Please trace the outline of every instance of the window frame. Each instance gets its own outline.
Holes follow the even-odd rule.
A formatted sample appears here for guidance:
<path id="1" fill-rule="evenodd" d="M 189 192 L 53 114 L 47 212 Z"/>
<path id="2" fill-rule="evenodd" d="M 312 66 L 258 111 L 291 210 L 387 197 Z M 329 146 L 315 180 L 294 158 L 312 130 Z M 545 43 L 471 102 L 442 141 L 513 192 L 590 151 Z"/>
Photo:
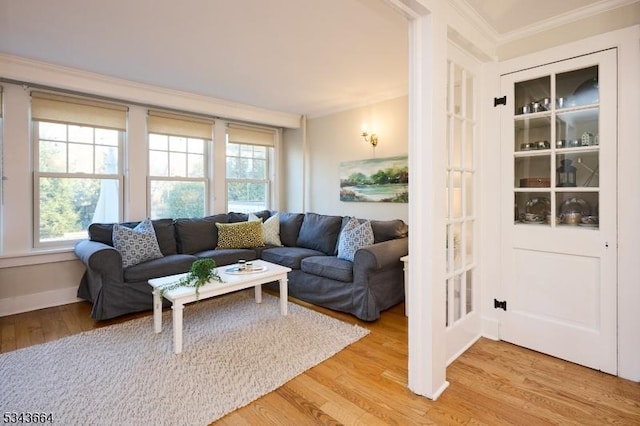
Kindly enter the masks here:
<path id="1" fill-rule="evenodd" d="M 124 176 L 123 171 L 124 157 L 124 141 L 127 133 L 122 130 L 82 124 L 33 119 L 31 120 L 32 144 L 33 196 L 32 201 L 33 205 L 32 236 L 32 245 L 34 249 L 70 248 L 78 242 L 88 238 L 88 234 L 80 238 L 64 239 L 58 239 L 50 241 L 42 241 L 40 233 L 41 214 L 40 207 L 40 182 L 42 178 L 81 179 L 105 179 L 118 181 L 118 221 L 122 221 L 124 208 Z M 117 154 L 117 172 L 113 174 L 54 172 L 43 172 L 39 170 L 40 158 L 40 122 L 66 125 L 67 129 L 66 140 L 61 142 L 66 144 L 77 143 L 69 140 L 69 126 L 89 127 L 93 129 L 93 139 L 91 145 L 94 149 L 96 145 L 95 134 L 95 129 L 117 130 L 118 134 Z M 69 164 L 68 151 L 67 152 L 67 169 Z"/>
<path id="2" fill-rule="evenodd" d="M 147 182 L 147 216 L 153 219 L 165 218 L 160 216 L 156 217 L 152 215 L 152 182 L 200 182 L 204 183 L 204 195 L 203 216 L 206 216 L 210 210 L 210 187 L 211 189 L 210 167 L 213 137 L 210 139 L 198 138 L 187 136 L 182 136 L 166 133 L 147 131 L 147 163 L 148 165 L 146 178 Z M 175 176 L 170 176 L 170 153 L 184 153 L 181 151 L 171 151 L 171 137 L 179 137 L 187 139 L 197 139 L 203 141 L 203 177 Z M 151 174 L 151 165 L 150 156 L 152 151 L 166 152 L 168 157 L 168 162 L 169 168 L 167 176 L 157 176 Z M 167 136 L 167 150 L 152 150 L 150 140 L 152 135 Z M 188 176 L 188 159 L 186 159 L 187 171 Z M 189 153 L 187 147 L 185 154 Z"/>
<path id="3" fill-rule="evenodd" d="M 272 209 L 274 176 L 273 169 L 274 159 L 276 147 L 259 144 L 246 143 L 229 141 L 228 133 L 225 145 L 225 188 L 226 210 L 231 211 L 230 207 L 229 190 L 230 183 L 265 184 L 265 202 L 264 209 Z M 228 150 L 229 144 L 234 144 L 239 146 L 239 152 L 242 152 L 242 146 L 261 147 L 265 148 L 265 179 L 227 177 L 227 173 L 226 166 L 228 158 L 248 159 L 255 160 L 255 157 L 232 156 L 228 154 Z M 251 211 L 257 211 L 255 208 Z"/>

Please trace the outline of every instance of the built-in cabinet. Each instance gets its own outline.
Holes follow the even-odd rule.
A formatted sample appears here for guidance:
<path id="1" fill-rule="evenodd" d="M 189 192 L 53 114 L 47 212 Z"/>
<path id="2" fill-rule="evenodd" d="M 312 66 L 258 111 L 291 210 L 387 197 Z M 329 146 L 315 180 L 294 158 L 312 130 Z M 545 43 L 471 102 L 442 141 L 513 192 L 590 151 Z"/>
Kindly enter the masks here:
<path id="1" fill-rule="evenodd" d="M 616 48 L 546 64 L 519 64 L 515 71 L 501 76 L 501 92 L 495 102 L 501 110 L 501 139 L 502 163 L 501 214 L 503 270 L 501 298 L 494 304 L 500 312 L 500 338 L 527 347 L 584 365 L 612 373 L 616 373 L 616 205 L 617 95 Z"/>

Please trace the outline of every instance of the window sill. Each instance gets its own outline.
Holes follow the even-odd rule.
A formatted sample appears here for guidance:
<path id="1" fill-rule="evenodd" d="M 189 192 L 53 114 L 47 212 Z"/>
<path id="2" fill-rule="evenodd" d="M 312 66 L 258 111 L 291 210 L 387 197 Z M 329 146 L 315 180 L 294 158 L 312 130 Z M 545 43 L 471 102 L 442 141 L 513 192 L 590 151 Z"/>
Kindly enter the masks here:
<path id="1" fill-rule="evenodd" d="M 1 255 L 0 258 L 0 269 L 5 268 L 44 264 L 65 261 L 69 261 L 77 259 L 72 248 L 64 248 L 66 249 L 61 249 L 41 251 L 37 251 L 26 253 L 21 253 Z"/>

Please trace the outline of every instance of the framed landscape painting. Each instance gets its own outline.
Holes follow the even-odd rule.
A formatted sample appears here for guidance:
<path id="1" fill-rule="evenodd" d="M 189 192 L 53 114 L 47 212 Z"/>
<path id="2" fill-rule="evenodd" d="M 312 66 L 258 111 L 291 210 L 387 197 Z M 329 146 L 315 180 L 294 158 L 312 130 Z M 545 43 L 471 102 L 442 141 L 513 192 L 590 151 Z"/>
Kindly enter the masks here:
<path id="1" fill-rule="evenodd" d="M 340 179 L 340 200 L 347 202 L 389 202 L 408 203 L 408 156 L 396 156 L 396 157 L 378 158 L 344 162 L 340 163 L 339 175 Z"/>

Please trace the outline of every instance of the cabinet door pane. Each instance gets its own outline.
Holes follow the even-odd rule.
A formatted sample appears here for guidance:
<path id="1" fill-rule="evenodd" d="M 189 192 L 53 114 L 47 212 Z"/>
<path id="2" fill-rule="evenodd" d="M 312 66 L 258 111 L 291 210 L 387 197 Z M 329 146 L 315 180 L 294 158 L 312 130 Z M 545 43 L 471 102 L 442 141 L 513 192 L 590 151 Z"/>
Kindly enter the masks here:
<path id="1" fill-rule="evenodd" d="M 535 79 L 521 82 L 515 84 L 515 100 L 514 104 L 515 110 L 515 115 L 537 113 L 550 109 L 551 83 L 551 79 L 549 75 Z"/>
<path id="2" fill-rule="evenodd" d="M 558 109 L 569 108 L 586 105 L 597 104 L 599 100 L 598 66 L 590 67 L 562 73 L 558 74 L 556 80 L 556 105 Z"/>

